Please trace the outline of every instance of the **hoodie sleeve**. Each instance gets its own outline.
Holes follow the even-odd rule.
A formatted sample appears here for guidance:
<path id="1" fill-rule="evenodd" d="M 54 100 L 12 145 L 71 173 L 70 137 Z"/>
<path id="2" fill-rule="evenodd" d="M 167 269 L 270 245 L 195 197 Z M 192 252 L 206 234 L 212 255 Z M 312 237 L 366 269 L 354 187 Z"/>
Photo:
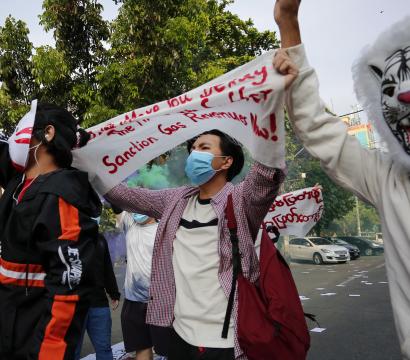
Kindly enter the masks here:
<path id="1" fill-rule="evenodd" d="M 11 160 L 9 154 L 9 146 L 5 137 L 1 132 L 0 135 L 0 187 L 5 188 L 6 188 L 7 184 L 16 173 L 16 171 L 12 165 Z"/>
<path id="2" fill-rule="evenodd" d="M 94 256 L 95 246 L 98 236 L 98 225 L 94 220 L 60 197 L 50 194 L 45 199 L 40 213 L 36 221 L 33 239 L 37 242 L 33 245 L 41 255 L 43 259 L 43 265 L 46 270 L 45 287 L 45 297 L 46 305 L 43 316 L 35 336 L 35 345 L 39 355 L 39 359 L 49 359 L 62 360 L 68 358 L 68 354 L 73 354 L 78 343 L 82 327 L 89 305 L 88 298 L 93 287 L 94 279 L 90 265 Z"/>
<path id="3" fill-rule="evenodd" d="M 303 45 L 294 47 L 287 49 L 288 54 L 299 69 L 299 75 L 288 93 L 286 104 L 291 122 L 297 134 L 307 151 L 314 157 L 320 160 L 322 167 L 329 177 L 341 186 L 353 192 L 361 198 L 375 205 L 379 196 L 379 178 L 388 171 L 388 162 L 384 161 L 378 150 L 370 150 L 363 148 L 355 137 L 348 135 L 346 126 L 340 118 L 328 113 L 319 95 L 319 83 L 315 72 L 308 62 Z"/>

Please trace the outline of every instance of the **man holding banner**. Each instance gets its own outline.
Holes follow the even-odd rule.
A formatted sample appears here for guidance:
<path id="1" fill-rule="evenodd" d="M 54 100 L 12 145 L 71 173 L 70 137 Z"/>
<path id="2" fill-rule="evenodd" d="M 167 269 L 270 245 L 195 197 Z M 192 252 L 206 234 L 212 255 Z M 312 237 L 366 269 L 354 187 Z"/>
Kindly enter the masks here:
<path id="1" fill-rule="evenodd" d="M 172 326 L 174 330 L 169 356 L 170 360 L 197 359 L 201 354 L 208 353 L 214 359 L 230 359 L 241 358 L 242 353 L 235 335 L 235 311 L 231 320 L 227 338 L 222 338 L 221 334 L 230 291 L 232 275 L 231 260 L 232 256 L 229 232 L 225 225 L 224 212 L 228 194 L 232 192 L 237 218 L 242 220 L 238 224 L 243 271 L 246 276 L 255 281 L 258 276 L 254 241 L 260 225 L 278 191 L 284 176 L 283 170 L 267 167 L 257 162 L 244 181 L 235 186 L 229 182 L 241 171 L 243 164 L 243 155 L 241 147 L 234 139 L 216 129 L 201 135 L 194 141 L 188 143 L 189 156 L 186 165 L 186 174 L 197 187 L 190 186 L 156 191 L 140 188 L 128 188 L 124 185 L 118 185 L 107 194 L 107 199 L 114 204 L 129 211 L 142 213 L 160 220 L 153 253 L 150 298 L 148 306 L 147 321 L 156 326 Z"/>

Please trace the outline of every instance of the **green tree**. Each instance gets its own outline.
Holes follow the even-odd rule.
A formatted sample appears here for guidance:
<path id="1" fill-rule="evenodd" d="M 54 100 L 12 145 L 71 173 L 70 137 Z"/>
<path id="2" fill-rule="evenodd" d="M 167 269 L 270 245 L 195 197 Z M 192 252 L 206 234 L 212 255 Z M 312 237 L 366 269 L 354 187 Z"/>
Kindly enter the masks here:
<path id="1" fill-rule="evenodd" d="M 106 54 L 104 43 L 109 37 L 109 27 L 107 22 L 103 20 L 101 14 L 103 7 L 97 0 L 43 0 L 43 7 L 44 12 L 40 17 L 40 22 L 46 31 L 53 31 L 56 42 L 56 52 L 49 51 L 41 55 L 50 61 L 50 72 L 57 70 L 55 65 L 62 64 L 69 72 L 70 77 L 64 76 L 64 86 L 58 94 L 57 102 L 68 107 L 82 120 L 84 115 L 93 102 L 98 92 L 98 84 L 96 80 L 97 67 L 105 64 Z M 52 85 L 47 90 L 51 92 Z"/>
<path id="2" fill-rule="evenodd" d="M 318 160 L 311 160 L 305 164 L 304 169 L 306 173 L 306 186 L 313 186 L 318 183 L 323 187 L 324 211 L 321 219 L 313 230 L 319 237 L 323 230 L 328 228 L 332 221 L 336 219 L 339 219 L 347 214 L 355 205 L 355 200 L 353 195 L 336 184 L 327 176 L 321 168 Z"/>
<path id="3" fill-rule="evenodd" d="M 35 93 L 36 87 L 32 74 L 31 54 L 33 49 L 33 45 L 28 38 L 29 31 L 26 25 L 23 21 L 14 19 L 10 16 L 6 18 L 4 26 L 0 28 L 0 80 L 2 83 L 2 87 L 13 100 L 22 102 L 27 104 Z"/>
<path id="4" fill-rule="evenodd" d="M 64 105 L 69 103 L 71 86 L 71 73 L 68 65 L 65 60 L 64 54 L 51 46 L 42 46 L 37 48 L 32 58 L 34 79 L 36 83 L 40 88 L 39 96 L 42 101 Z"/>
<path id="5" fill-rule="evenodd" d="M 381 231 L 381 225 L 379 217 L 375 208 L 359 200 L 359 214 L 361 229 L 362 233 L 376 233 Z M 344 216 L 339 219 L 335 219 L 330 225 L 327 232 L 334 233 L 344 235 L 357 235 L 358 228 L 357 227 L 357 210 L 355 205 L 354 208 L 350 211 Z"/>
<path id="6" fill-rule="evenodd" d="M 123 0 L 117 19 L 112 24 L 112 35 L 109 41 L 111 45 L 107 66 L 99 68 L 98 78 L 100 89 L 95 109 L 99 106 L 108 109 L 123 111 L 176 96 L 191 89 L 248 61 L 255 55 L 279 45 L 273 32 L 258 32 L 251 21 L 244 21 L 226 10 L 227 1 L 203 0 L 166 1 L 156 2 L 145 0 Z M 90 122 L 99 121 L 94 114 L 90 113 L 88 118 Z"/>
<path id="7" fill-rule="evenodd" d="M 33 47 L 28 38 L 29 31 L 25 23 L 10 16 L 8 16 L 5 21 L 4 26 L 0 27 L 0 80 L 1 84 L 0 91 L 0 130 L 7 135 L 11 135 L 16 123 L 27 110 L 30 100 L 35 97 L 38 90 L 32 74 L 32 70 L 31 55 Z"/>
<path id="8" fill-rule="evenodd" d="M 56 42 L 56 47 L 45 46 L 34 49 L 28 39 L 28 30 L 23 22 L 10 19 L 6 21 L 0 41 L 1 81 L 0 105 L 1 129 L 8 131 L 14 127 L 15 123 L 27 109 L 28 102 L 33 98 L 55 103 L 68 108 L 82 121 L 85 127 L 94 125 L 125 111 L 179 95 L 246 62 L 261 52 L 279 46 L 274 32 L 259 32 L 250 21 L 243 21 L 227 10 L 228 0 L 166 0 L 162 1 L 140 0 L 122 0 L 117 18 L 110 24 L 101 18 L 102 5 L 96 0 L 44 0 L 40 22 L 46 31 L 52 31 Z"/>

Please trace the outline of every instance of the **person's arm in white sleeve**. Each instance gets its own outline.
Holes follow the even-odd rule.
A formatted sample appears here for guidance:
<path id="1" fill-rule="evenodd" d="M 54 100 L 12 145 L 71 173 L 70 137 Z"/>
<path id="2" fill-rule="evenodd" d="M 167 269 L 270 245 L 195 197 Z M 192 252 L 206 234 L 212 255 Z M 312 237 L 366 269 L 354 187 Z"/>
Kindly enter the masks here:
<path id="1" fill-rule="evenodd" d="M 328 113 L 319 95 L 319 84 L 314 70 L 308 63 L 301 40 L 297 18 L 297 13 L 299 0 L 277 0 L 275 11 L 275 18 L 279 25 L 283 46 L 289 47 L 280 52 L 275 61 L 275 66 L 278 71 L 286 75 L 291 69 L 295 73 L 295 66 L 299 74 L 288 92 L 286 103 L 289 116 L 296 133 L 309 153 L 314 157 L 320 160 L 322 167 L 335 182 L 373 204 L 378 196 L 378 179 L 383 167 L 381 163 L 378 151 L 364 149 L 357 139 L 347 134 L 347 127 L 339 118 Z M 289 14 L 282 10 L 284 5 Z"/>

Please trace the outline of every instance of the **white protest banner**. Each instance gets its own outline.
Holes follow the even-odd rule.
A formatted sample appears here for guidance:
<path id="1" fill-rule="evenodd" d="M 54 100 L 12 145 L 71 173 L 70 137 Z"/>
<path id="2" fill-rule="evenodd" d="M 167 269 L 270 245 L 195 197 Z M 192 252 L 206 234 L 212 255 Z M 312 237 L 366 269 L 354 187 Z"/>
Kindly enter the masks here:
<path id="1" fill-rule="evenodd" d="M 281 235 L 305 236 L 320 219 L 324 208 L 322 193 L 320 189 L 316 187 L 312 187 L 291 192 L 277 197 L 271 206 L 264 220 L 265 226 L 276 226 Z"/>
<path id="2" fill-rule="evenodd" d="M 258 57 L 254 60 L 210 82 L 180 96 L 118 116 L 88 130 L 92 139 L 86 147 L 74 150 L 74 166 L 89 173 L 91 180 L 99 193 L 104 194 L 128 176 L 151 160 L 191 138 L 208 130 L 217 129 L 228 134 L 243 144 L 250 152 L 254 160 L 271 167 L 284 167 L 284 114 L 283 110 L 284 78 L 272 68 L 273 50 Z"/>

